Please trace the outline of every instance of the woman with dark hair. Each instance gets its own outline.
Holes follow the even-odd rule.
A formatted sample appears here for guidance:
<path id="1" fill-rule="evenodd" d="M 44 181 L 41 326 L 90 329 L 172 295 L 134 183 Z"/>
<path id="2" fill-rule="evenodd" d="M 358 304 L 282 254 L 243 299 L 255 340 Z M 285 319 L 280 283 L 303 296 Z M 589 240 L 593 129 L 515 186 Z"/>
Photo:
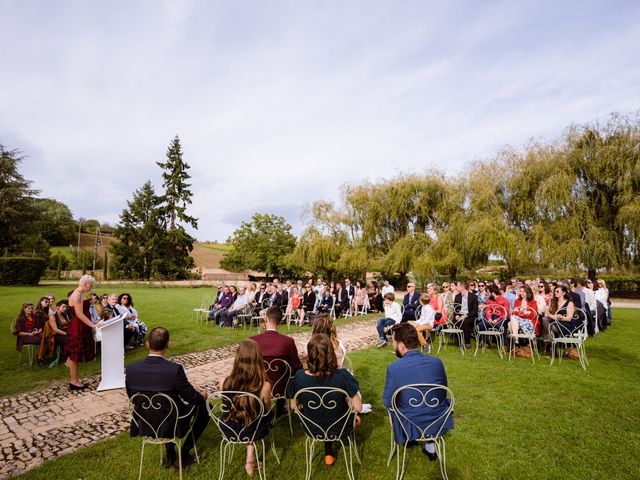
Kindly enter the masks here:
<path id="1" fill-rule="evenodd" d="M 128 316 L 125 321 L 127 323 L 127 327 L 131 325 L 133 326 L 133 335 L 136 347 L 144 344 L 144 338 L 147 333 L 147 326 L 139 319 L 137 310 L 134 307 L 132 296 L 126 292 L 119 295 L 117 308 L 118 314 L 128 313 Z"/>
<path id="2" fill-rule="evenodd" d="M 380 288 L 379 289 L 376 281 L 371 281 L 368 288 L 367 293 L 369 301 L 369 304 L 372 310 L 379 312 L 383 310 L 383 299 Z"/>
<path id="3" fill-rule="evenodd" d="M 310 283 L 308 283 L 304 288 L 302 303 L 302 307 L 298 311 L 300 320 L 298 325 L 303 326 L 305 322 L 305 317 L 310 313 L 314 311 L 316 302 L 316 293 L 314 292 Z"/>
<path id="4" fill-rule="evenodd" d="M 329 336 L 322 334 L 317 334 L 312 336 L 307 346 L 308 359 L 306 370 L 298 370 L 288 386 L 287 393 L 287 398 L 293 398 L 298 391 L 310 387 L 325 387 L 338 388 L 346 391 L 356 412 L 362 412 L 362 402 L 358 393 L 359 387 L 357 380 L 345 369 L 339 369 L 332 341 Z M 335 404 L 335 408 L 331 410 L 316 408 L 309 407 L 319 399 L 316 395 L 304 394 L 297 398 L 300 403 L 296 405 L 303 415 L 321 429 L 328 429 L 328 435 L 350 435 L 351 429 L 341 429 L 343 422 L 337 422 L 347 411 L 348 405 L 344 398 L 335 397 L 331 398 L 323 397 L 325 406 Z M 333 442 L 325 442 L 325 463 L 332 466 L 335 461 L 335 456 L 333 450 Z M 297 407 L 291 400 L 292 409 Z M 315 434 L 320 432 L 310 432 Z"/>
<path id="5" fill-rule="evenodd" d="M 19 353 L 22 349 L 23 345 L 40 345 L 42 337 L 42 326 L 39 322 L 38 318 L 34 313 L 34 307 L 32 303 L 28 302 L 23 304 L 17 317 L 15 323 L 13 334 L 17 336 L 16 343 L 16 348 Z"/>
<path id="6" fill-rule="evenodd" d="M 38 364 L 41 368 L 45 366 L 44 359 L 53 356 L 57 346 L 64 352 L 65 341 L 70 320 L 68 316 L 68 302 L 62 299 L 57 305 L 55 313 L 51 315 L 44 326 L 43 335 L 38 354 Z"/>
<path id="7" fill-rule="evenodd" d="M 255 341 L 248 339 L 239 344 L 235 357 L 231 374 L 218 384 L 221 391 L 235 391 L 246 392 L 256 395 L 263 403 L 265 412 L 271 411 L 271 386 L 266 377 L 264 361 L 260 348 Z M 261 408 L 254 398 L 235 396 L 231 401 L 233 408 L 228 408 L 228 414 L 223 421 L 226 427 L 230 430 L 230 434 L 236 433 L 247 427 L 256 420 Z M 255 443 L 247 445 L 245 469 L 248 475 L 252 476 L 259 467 L 255 453 Z M 268 434 L 272 421 L 268 414 L 263 421 L 256 422 L 254 441 L 260 440 Z M 251 436 L 253 432 L 244 431 L 242 437 Z"/>
<path id="8" fill-rule="evenodd" d="M 514 307 L 508 326 L 510 334 L 518 334 L 519 330 L 528 335 L 539 334 L 537 304 L 534 298 L 532 289 L 526 284 L 519 288 L 519 297 L 515 300 Z M 516 349 L 520 345 L 517 337 L 515 341 Z"/>
<path id="9" fill-rule="evenodd" d="M 556 334 L 565 335 L 575 329 L 577 325 L 577 320 L 574 315 L 575 311 L 575 307 L 569 294 L 569 290 L 567 286 L 563 284 L 558 284 L 553 291 L 553 297 L 550 302 L 549 308 L 547 314 L 543 319 L 544 335 L 543 339 L 549 341 L 549 331 L 552 321 L 556 322 L 552 328 Z"/>
<path id="10" fill-rule="evenodd" d="M 39 327 L 42 329 L 48 320 L 49 316 L 50 300 L 47 295 L 43 297 L 41 297 L 35 307 L 34 314 L 37 319 Z"/>
<path id="11" fill-rule="evenodd" d="M 335 325 L 331 317 L 328 313 L 319 313 L 315 318 L 312 327 L 311 335 L 322 334 L 327 335 L 331 340 L 336 356 L 338 368 L 342 368 L 347 351 L 342 341 L 338 339 Z M 303 358 L 306 360 L 308 356 L 307 347 L 305 344 L 303 354 Z"/>
<path id="12" fill-rule="evenodd" d="M 367 300 L 367 291 L 366 287 L 362 281 L 356 281 L 355 287 L 355 291 L 352 304 L 352 311 L 354 315 L 360 311 L 359 307 L 363 306 Z"/>

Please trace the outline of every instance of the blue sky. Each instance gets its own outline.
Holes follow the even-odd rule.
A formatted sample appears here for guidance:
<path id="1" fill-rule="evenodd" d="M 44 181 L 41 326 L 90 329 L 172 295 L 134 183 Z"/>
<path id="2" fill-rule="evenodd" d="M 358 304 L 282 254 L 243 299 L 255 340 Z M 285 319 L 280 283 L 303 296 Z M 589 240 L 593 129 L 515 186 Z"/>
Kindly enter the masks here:
<path id="1" fill-rule="evenodd" d="M 467 163 L 491 155 L 506 145 L 520 146 L 531 139 L 553 141 L 571 124 L 603 120 L 612 112 L 633 113 L 640 109 L 640 1 L 520 1 L 516 2 L 340 1 L 231 1 L 227 2 L 153 1 L 115 2 L 0 0 L 2 63 L 0 71 L 0 144 L 23 151 L 22 171 L 42 193 L 66 203 L 75 215 L 114 223 L 135 189 L 149 179 L 160 188 L 160 171 L 154 161 L 162 159 L 173 135 L 181 136 L 185 159 L 191 166 L 193 198 L 191 213 L 199 218 L 200 228 L 195 234 L 200 240 L 223 240 L 254 212 L 281 213 L 300 233 L 300 214 L 305 204 L 320 199 L 338 199 L 341 185 L 439 169 L 452 175 L 461 173 Z"/>

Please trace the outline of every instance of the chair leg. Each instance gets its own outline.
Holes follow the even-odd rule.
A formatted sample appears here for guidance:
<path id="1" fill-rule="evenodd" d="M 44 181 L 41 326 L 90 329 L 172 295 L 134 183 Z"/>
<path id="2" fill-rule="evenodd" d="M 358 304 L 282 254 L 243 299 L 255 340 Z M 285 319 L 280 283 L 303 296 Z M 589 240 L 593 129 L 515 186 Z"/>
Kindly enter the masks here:
<path id="1" fill-rule="evenodd" d="M 290 432 L 293 437 L 292 419 L 291 412 L 291 408 L 288 408 L 288 419 L 290 431 Z"/>
<path id="2" fill-rule="evenodd" d="M 181 447 L 180 449 L 178 444 L 176 449 L 178 456 L 179 474 L 179 479 L 182 480 L 182 462 Z"/>
<path id="3" fill-rule="evenodd" d="M 220 445 L 220 456 L 219 475 L 218 480 L 223 480 L 224 476 L 225 469 L 226 463 L 226 454 L 227 454 L 226 450 L 228 445 L 226 444 L 224 440 L 221 440 Z"/>
<path id="4" fill-rule="evenodd" d="M 279 466 L 280 462 L 281 463 L 275 447 L 274 438 L 273 440 L 273 435 L 271 435 L 270 444 L 271 442 L 271 450 Z"/>
<path id="5" fill-rule="evenodd" d="M 446 469 L 446 448 L 445 441 L 443 437 L 439 437 L 435 442 L 436 451 L 438 456 L 440 466 L 441 474 L 444 480 L 448 480 Z"/>
<path id="6" fill-rule="evenodd" d="M 194 453 L 196 461 L 196 463 L 200 463 L 200 460 L 198 455 L 196 443 L 195 438 L 193 434 L 193 431 L 191 431 L 192 439 L 193 443 Z"/>
<path id="7" fill-rule="evenodd" d="M 474 357 L 478 356 L 477 355 L 480 344 L 481 339 L 482 335 L 478 334 L 477 336 L 476 334 L 476 347 L 474 353 Z"/>
<path id="8" fill-rule="evenodd" d="M 402 479 L 404 475 L 406 462 L 406 453 L 408 441 L 407 439 L 403 445 L 402 460 L 400 460 L 400 455 L 398 455 L 397 460 L 398 469 L 397 471 L 396 480 L 402 480 Z"/>
<path id="9" fill-rule="evenodd" d="M 347 474 L 349 480 L 354 480 L 353 471 L 352 458 L 351 443 L 349 438 L 349 455 L 347 455 L 347 450 L 345 446 L 343 441 L 341 439 L 339 440 L 345 461 L 345 467 Z"/>
<path id="10" fill-rule="evenodd" d="M 138 480 L 141 480 L 141 476 L 143 463 L 144 452 L 145 444 L 144 439 L 142 443 L 141 454 L 139 470 L 139 476 Z"/>
<path id="11" fill-rule="evenodd" d="M 462 356 L 466 355 L 465 354 L 464 338 L 463 333 L 457 333 L 458 337 L 459 345 Z"/>
<path id="12" fill-rule="evenodd" d="M 396 453 L 397 446 L 395 442 L 393 431 L 392 429 L 391 431 L 391 442 L 390 451 L 387 462 L 387 467 L 389 467 L 391 460 L 393 457 L 394 453 Z"/>

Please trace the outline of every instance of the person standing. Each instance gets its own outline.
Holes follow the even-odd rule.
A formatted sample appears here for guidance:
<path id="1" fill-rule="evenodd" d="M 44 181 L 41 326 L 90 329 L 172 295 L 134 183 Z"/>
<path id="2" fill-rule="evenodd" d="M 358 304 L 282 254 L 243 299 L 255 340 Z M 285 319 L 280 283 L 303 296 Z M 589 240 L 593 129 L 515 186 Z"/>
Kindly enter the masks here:
<path id="1" fill-rule="evenodd" d="M 95 280 L 91 275 L 85 275 L 80 278 L 78 287 L 73 291 L 69 297 L 69 304 L 72 316 L 71 316 L 65 342 L 65 355 L 67 358 L 65 365 L 69 368 L 70 376 L 69 386 L 68 387 L 71 391 L 84 389 L 88 386 L 79 382 L 78 375 L 78 362 L 87 362 L 95 358 L 95 344 L 93 336 L 93 332 L 97 326 L 91 320 L 89 311 L 91 299 L 84 299 L 84 294 L 90 292 L 93 287 Z"/>

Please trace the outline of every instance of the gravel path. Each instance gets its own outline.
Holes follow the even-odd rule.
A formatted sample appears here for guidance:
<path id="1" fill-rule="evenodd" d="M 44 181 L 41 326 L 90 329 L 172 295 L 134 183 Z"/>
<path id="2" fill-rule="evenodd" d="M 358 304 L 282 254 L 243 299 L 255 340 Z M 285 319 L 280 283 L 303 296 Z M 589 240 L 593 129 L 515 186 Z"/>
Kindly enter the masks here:
<path id="1" fill-rule="evenodd" d="M 66 383 L 52 386 L 45 389 L 25 393 L 0 399 L 0 479 L 20 474 L 39 465 L 45 461 L 74 451 L 81 447 L 103 439 L 111 438 L 128 429 L 129 419 L 127 397 L 124 389 L 99 392 L 95 391 L 99 381 L 99 375 L 81 379 L 92 387 L 84 392 L 69 392 Z M 230 372 L 237 344 L 215 349 L 172 357 L 173 361 L 183 364 L 190 382 L 198 389 L 206 388 L 210 389 Z M 338 328 L 339 336 L 350 352 L 370 347 L 376 341 L 375 320 L 368 319 L 351 323 Z M 310 331 L 291 335 L 301 352 L 310 335 Z M 34 414 L 37 408 L 37 420 Z"/>

